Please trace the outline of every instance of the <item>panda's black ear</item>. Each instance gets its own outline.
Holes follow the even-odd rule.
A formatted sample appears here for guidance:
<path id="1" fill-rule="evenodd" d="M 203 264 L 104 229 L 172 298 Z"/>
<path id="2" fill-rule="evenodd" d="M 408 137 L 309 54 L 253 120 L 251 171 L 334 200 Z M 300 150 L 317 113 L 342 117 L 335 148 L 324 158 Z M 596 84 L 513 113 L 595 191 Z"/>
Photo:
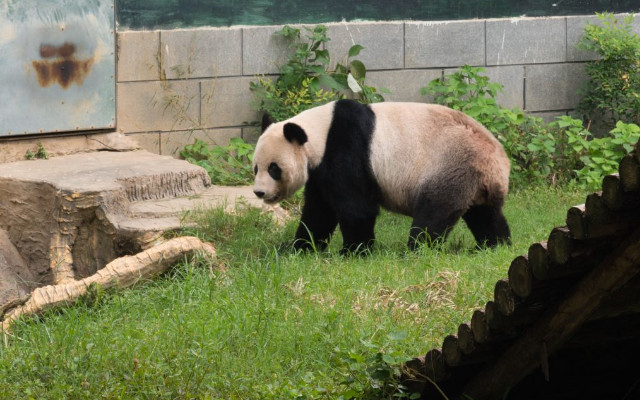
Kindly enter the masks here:
<path id="1" fill-rule="evenodd" d="M 261 124 L 261 134 L 272 124 L 275 122 L 271 116 L 267 113 L 264 113 L 262 117 Z"/>
<path id="2" fill-rule="evenodd" d="M 305 132 L 301 127 L 296 124 L 292 123 L 286 123 L 283 128 L 284 135 L 287 140 L 292 143 L 296 143 L 301 146 L 307 142 L 308 138 Z"/>

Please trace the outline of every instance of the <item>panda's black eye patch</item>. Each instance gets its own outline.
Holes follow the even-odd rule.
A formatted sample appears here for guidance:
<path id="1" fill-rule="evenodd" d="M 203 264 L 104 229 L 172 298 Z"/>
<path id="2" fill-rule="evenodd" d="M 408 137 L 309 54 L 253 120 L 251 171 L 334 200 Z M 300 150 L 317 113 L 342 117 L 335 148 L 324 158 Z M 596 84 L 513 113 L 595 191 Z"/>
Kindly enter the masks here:
<path id="1" fill-rule="evenodd" d="M 257 175 L 258 169 L 258 168 L 256 165 L 254 168 L 254 175 Z"/>
<path id="2" fill-rule="evenodd" d="M 282 173 L 281 169 L 277 164 L 273 162 L 269 164 L 268 171 L 269 175 L 275 180 L 280 180 L 281 178 Z"/>

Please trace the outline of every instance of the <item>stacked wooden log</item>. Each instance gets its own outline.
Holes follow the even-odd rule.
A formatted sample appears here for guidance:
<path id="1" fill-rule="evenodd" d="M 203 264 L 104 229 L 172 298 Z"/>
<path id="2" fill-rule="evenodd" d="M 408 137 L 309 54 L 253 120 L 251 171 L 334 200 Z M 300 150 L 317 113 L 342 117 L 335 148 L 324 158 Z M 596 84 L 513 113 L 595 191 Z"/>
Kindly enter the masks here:
<path id="1" fill-rule="evenodd" d="M 590 194 L 584 204 L 568 209 L 566 226 L 554 228 L 546 241 L 532 244 L 527 254 L 516 257 L 509 267 L 508 278 L 496 282 L 493 300 L 487 302 L 484 309 L 474 311 L 470 322 L 461 324 L 456 333 L 445 337 L 441 348 L 434 349 L 408 363 L 405 382 L 412 390 L 420 392 L 423 399 L 623 399 L 640 398 L 640 249 L 640 155 L 635 151 L 620 163 L 619 173 L 604 178 L 601 192 Z"/>

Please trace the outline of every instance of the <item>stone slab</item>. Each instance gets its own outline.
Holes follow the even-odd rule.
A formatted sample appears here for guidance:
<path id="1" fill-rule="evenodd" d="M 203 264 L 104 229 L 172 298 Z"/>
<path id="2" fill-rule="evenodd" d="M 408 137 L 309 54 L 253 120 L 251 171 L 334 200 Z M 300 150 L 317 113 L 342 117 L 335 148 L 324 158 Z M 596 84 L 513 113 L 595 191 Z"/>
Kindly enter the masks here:
<path id="1" fill-rule="evenodd" d="M 496 96 L 497 103 L 503 107 L 510 108 L 516 107 L 520 109 L 524 109 L 524 76 L 525 70 L 523 66 L 501 66 L 497 67 L 486 67 L 486 74 L 490 79 L 490 81 L 500 83 L 503 87 L 503 91 Z"/>
<path id="2" fill-rule="evenodd" d="M 565 110 L 574 109 L 580 101 L 580 92 L 587 79 L 587 76 L 584 70 L 584 64 L 580 63 L 573 64 L 560 64 L 532 65 L 526 66 L 525 93 L 526 93 L 525 104 L 526 111 L 544 111 Z"/>
<path id="3" fill-rule="evenodd" d="M 419 68 L 452 67 L 464 65 L 485 65 L 485 21 L 445 21 L 443 22 L 406 22 L 405 28 L 406 68 Z"/>
<path id="4" fill-rule="evenodd" d="M 566 26 L 565 19 L 561 17 L 552 17 L 550 18 L 522 18 L 487 20 L 486 25 L 486 65 L 532 64 L 537 63 L 566 62 Z"/>
<path id="5" fill-rule="evenodd" d="M 441 78 L 443 70 L 437 69 L 432 70 L 409 70 L 387 71 L 374 71 L 367 75 L 367 84 L 379 88 L 384 88 L 389 89 L 392 93 L 382 94 L 386 101 L 426 102 L 432 102 L 434 97 L 420 95 L 420 89 L 428 84 L 431 80 Z"/>
<path id="6" fill-rule="evenodd" d="M 151 132 L 149 133 L 140 133 L 128 134 L 127 137 L 128 137 L 137 143 L 138 146 L 143 149 L 155 154 L 160 154 L 160 132 Z"/>
<path id="7" fill-rule="evenodd" d="M 49 157 L 53 157 L 86 152 L 99 151 L 127 151 L 139 149 L 140 147 L 137 143 L 124 135 L 116 132 L 100 133 L 59 137 L 45 137 L 34 139 L 26 139 L 7 141 L 0 141 L 0 169 L 2 169 L 2 163 L 21 161 L 25 160 L 27 151 L 35 153 L 39 145 L 43 146 Z"/>
<path id="8" fill-rule="evenodd" d="M 599 19 L 595 16 L 577 16 L 573 17 L 567 17 L 567 61 L 589 61 L 597 59 L 598 57 L 596 53 L 591 51 L 579 49 L 578 44 L 584 33 L 584 29 L 587 24 L 599 24 Z"/>
<path id="9" fill-rule="evenodd" d="M 216 77 L 242 75 L 242 32 L 240 28 L 207 28 L 205 29 L 171 30 L 163 30 L 160 34 L 160 49 L 163 61 L 162 65 L 164 76 L 168 79 L 185 79 L 205 77 Z"/>
<path id="10" fill-rule="evenodd" d="M 196 193 L 209 185 L 209 177 L 202 168 L 168 156 L 161 156 L 142 150 L 123 152 L 95 152 L 56 157 L 45 160 L 37 160 L 23 161 L 0 165 L 0 180 L 43 183 L 51 185 L 59 190 L 73 192 L 96 192 L 125 189 L 127 197 L 132 201 L 150 198 L 161 198 L 173 196 L 179 193 L 186 195 Z M 179 187 L 171 187 L 170 184 L 178 182 Z"/>
<path id="11" fill-rule="evenodd" d="M 159 31 L 127 31 L 117 33 L 117 78 L 118 82 L 153 80 L 158 80 L 160 77 L 160 65 L 159 50 L 160 36 Z"/>
<path id="12" fill-rule="evenodd" d="M 327 24 L 327 34 L 330 39 L 325 45 L 331 56 L 330 68 L 334 70 L 336 63 L 347 64 L 348 50 L 354 45 L 358 44 L 364 47 L 360 54 L 352 59 L 357 59 L 363 62 L 368 71 L 377 70 L 398 69 L 404 67 L 404 24 L 396 22 L 376 22 L 374 23 L 335 23 Z"/>
<path id="13" fill-rule="evenodd" d="M 199 82 L 194 80 L 180 81 L 125 82 L 117 84 L 118 100 L 117 104 L 118 130 L 124 133 L 159 131 L 184 130 L 200 127 L 200 89 Z"/>

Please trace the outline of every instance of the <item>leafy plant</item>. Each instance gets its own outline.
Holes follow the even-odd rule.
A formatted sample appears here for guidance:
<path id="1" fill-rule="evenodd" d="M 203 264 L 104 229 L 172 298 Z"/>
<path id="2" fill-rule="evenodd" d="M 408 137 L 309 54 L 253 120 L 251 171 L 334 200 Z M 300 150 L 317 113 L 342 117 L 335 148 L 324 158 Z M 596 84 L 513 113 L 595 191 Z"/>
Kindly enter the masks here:
<path id="1" fill-rule="evenodd" d="M 254 146 L 246 142 L 241 138 L 233 137 L 227 146 L 222 146 L 216 145 L 210 146 L 205 142 L 197 138 L 192 145 L 187 145 L 180 153 L 185 160 L 202 167 L 207 171 L 213 184 L 228 185 L 244 185 L 251 184 L 253 180 L 253 173 L 251 168 Z"/>
<path id="2" fill-rule="evenodd" d="M 584 49 L 591 50 L 598 54 L 599 59 L 586 64 L 585 69 L 590 79 L 587 88 L 585 96 L 581 101 L 578 108 L 589 120 L 600 118 L 610 130 L 618 120 L 640 124 L 640 37 L 632 31 L 633 14 L 620 19 L 611 13 L 597 14 L 603 26 L 589 24 L 585 27 L 584 35 L 578 45 Z"/>
<path id="3" fill-rule="evenodd" d="M 369 340 L 360 340 L 364 347 L 364 351 L 344 351 L 335 348 L 336 367 L 344 377 L 342 384 L 346 387 L 340 395 L 340 399 L 380 399 L 395 398 L 416 399 L 420 398 L 420 393 L 408 393 L 407 388 L 400 384 L 401 367 L 410 359 L 398 350 L 396 344 L 405 340 L 407 336 L 405 332 L 392 332 L 386 335 L 386 343 L 381 345 Z"/>
<path id="4" fill-rule="evenodd" d="M 48 154 L 46 150 L 40 141 L 38 141 L 36 147 L 36 151 L 34 152 L 28 149 L 25 153 L 25 157 L 27 160 L 38 159 L 48 159 Z"/>
<path id="5" fill-rule="evenodd" d="M 327 36 L 327 28 L 323 25 L 318 25 L 311 28 L 305 28 L 307 34 L 303 40 L 301 30 L 285 25 L 277 34 L 291 41 L 292 52 L 285 64 L 279 67 L 279 75 L 274 81 L 260 77 L 257 82 L 250 82 L 250 89 L 254 94 L 253 107 L 268 114 L 277 121 L 289 118 L 305 110 L 349 95 L 364 103 L 380 102 L 385 100 L 377 89 L 365 84 L 366 66 L 360 61 L 352 58 L 358 56 L 363 47 L 357 44 L 349 49 L 345 64 L 337 63 L 335 70 L 330 70 L 330 53 L 323 45 L 330 40 Z"/>
<path id="6" fill-rule="evenodd" d="M 567 129 L 568 143 L 570 147 L 583 164 L 582 168 L 576 171 L 579 186 L 592 190 L 596 190 L 600 187 L 603 177 L 616 172 L 619 164 L 623 157 L 631 151 L 640 137 L 640 127 L 634 124 L 627 124 L 618 120 L 615 128 L 611 130 L 609 136 L 594 139 L 587 130 Z M 567 119 L 557 122 L 562 125 L 567 123 Z"/>

